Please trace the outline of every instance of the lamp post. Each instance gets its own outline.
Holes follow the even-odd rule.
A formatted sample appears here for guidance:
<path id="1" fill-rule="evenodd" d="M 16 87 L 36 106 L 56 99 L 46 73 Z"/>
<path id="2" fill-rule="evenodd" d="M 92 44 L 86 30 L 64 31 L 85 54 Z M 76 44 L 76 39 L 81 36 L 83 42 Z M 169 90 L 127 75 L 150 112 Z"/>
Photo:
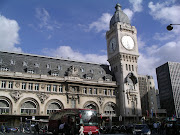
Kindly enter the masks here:
<path id="1" fill-rule="evenodd" d="M 173 27 L 172 25 L 180 25 L 180 24 L 171 24 L 167 26 L 167 30 L 170 31 L 174 28 Z"/>

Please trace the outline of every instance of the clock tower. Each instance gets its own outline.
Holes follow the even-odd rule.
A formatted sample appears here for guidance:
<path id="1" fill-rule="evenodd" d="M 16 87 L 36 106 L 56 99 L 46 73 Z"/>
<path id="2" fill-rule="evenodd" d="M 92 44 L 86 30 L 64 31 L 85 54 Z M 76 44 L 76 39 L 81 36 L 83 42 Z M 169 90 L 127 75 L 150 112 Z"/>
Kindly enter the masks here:
<path id="1" fill-rule="evenodd" d="M 116 95 L 117 97 L 117 104 L 119 116 L 123 116 L 125 121 L 129 121 L 133 120 L 142 116 L 141 109 L 140 95 L 139 90 L 139 89 L 137 68 L 138 68 L 137 62 L 139 55 L 138 51 L 137 36 L 137 31 L 135 27 L 131 25 L 129 19 L 126 14 L 122 11 L 120 4 L 116 4 L 115 10 L 116 8 L 116 10 L 113 16 L 110 21 L 110 30 L 106 32 L 107 47 L 108 61 L 110 63 L 111 69 L 115 77 L 118 86 Z"/>

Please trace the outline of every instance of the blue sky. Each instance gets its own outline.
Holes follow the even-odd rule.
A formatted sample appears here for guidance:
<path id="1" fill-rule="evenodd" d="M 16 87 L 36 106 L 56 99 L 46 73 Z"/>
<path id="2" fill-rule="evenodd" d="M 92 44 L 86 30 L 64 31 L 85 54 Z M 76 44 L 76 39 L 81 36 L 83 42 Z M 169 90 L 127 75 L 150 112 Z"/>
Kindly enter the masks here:
<path id="1" fill-rule="evenodd" d="M 61 57 L 83 61 L 107 64 L 107 54 L 105 33 L 109 28 L 109 22 L 115 11 L 115 4 L 120 3 L 123 11 L 127 14 L 131 21 L 131 25 L 136 27 L 138 32 L 137 36 L 140 56 L 138 62 L 138 70 L 139 74 L 152 75 L 156 82 L 155 68 L 168 61 L 180 62 L 180 26 L 174 26 L 173 31 L 167 31 L 166 26 L 172 23 L 180 23 L 180 4 L 179 0 L 122 0 L 0 0 L 0 50 L 13 52 L 12 51 L 57 57 Z"/>

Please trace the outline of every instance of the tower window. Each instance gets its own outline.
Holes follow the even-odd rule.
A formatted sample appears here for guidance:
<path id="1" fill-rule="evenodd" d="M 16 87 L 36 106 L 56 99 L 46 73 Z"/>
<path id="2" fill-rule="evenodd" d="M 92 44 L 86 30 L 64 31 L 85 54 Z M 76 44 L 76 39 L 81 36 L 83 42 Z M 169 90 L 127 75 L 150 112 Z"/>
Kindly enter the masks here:
<path id="1" fill-rule="evenodd" d="M 134 71 L 134 66 L 132 64 L 132 71 Z"/>
<path id="2" fill-rule="evenodd" d="M 128 70 L 128 65 L 126 63 L 126 70 Z"/>
<path id="3" fill-rule="evenodd" d="M 129 65 L 129 71 L 131 71 L 131 65 Z"/>

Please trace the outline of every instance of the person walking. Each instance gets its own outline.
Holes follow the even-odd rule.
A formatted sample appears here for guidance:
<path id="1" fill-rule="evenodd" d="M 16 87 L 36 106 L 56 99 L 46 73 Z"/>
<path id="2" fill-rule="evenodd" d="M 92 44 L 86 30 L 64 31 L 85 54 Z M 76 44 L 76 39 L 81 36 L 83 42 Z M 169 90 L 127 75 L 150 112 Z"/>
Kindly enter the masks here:
<path id="1" fill-rule="evenodd" d="M 84 135 L 84 131 L 83 133 L 84 129 L 83 124 L 80 124 L 80 126 L 79 135 Z"/>
<path id="2" fill-rule="evenodd" d="M 39 135 L 39 124 L 37 122 L 35 125 L 35 129 L 38 134 Z"/>

